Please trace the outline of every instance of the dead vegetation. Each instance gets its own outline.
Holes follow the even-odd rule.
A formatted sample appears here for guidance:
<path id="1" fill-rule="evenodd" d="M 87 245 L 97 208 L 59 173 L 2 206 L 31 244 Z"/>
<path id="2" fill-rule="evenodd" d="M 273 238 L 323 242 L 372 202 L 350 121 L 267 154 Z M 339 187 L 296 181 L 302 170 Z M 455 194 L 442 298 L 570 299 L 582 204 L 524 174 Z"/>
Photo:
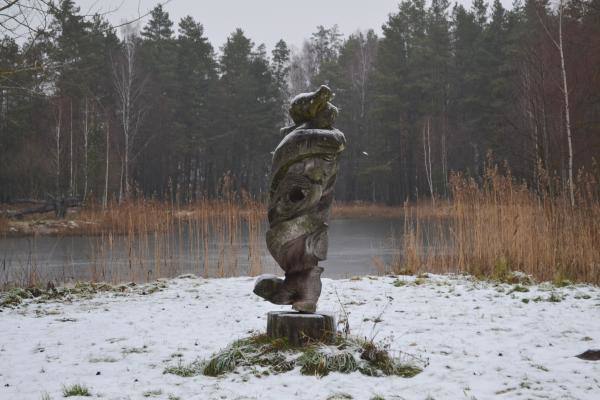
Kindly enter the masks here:
<path id="1" fill-rule="evenodd" d="M 479 277 L 503 280 L 513 271 L 522 271 L 540 281 L 552 280 L 558 282 L 565 280 L 600 284 L 600 203 L 598 199 L 598 183 L 593 176 L 581 173 L 578 178 L 576 194 L 577 206 L 571 207 L 568 190 L 564 188 L 560 193 L 551 193 L 541 187 L 561 187 L 540 182 L 540 189 L 535 193 L 524 184 L 517 183 L 509 173 L 500 173 L 498 167 L 489 167 L 482 183 L 461 175 L 454 175 L 451 180 L 452 199 L 447 218 L 429 218 L 429 214 L 423 215 L 420 207 L 405 206 L 404 228 L 397 246 L 398 250 L 390 266 L 390 271 L 396 273 L 417 273 L 425 270 L 438 273 L 455 272 L 465 272 Z"/>
<path id="2" fill-rule="evenodd" d="M 401 206 L 390 206 L 385 204 L 360 202 L 343 203 L 335 202 L 332 211 L 332 216 L 334 219 L 353 218 L 403 218 L 410 210 L 407 205 Z M 421 201 L 410 205 L 413 208 L 418 208 L 422 218 L 442 218 L 449 217 L 452 209 L 449 202 L 441 203 L 437 202 L 435 206 L 429 201 Z"/>
<path id="3" fill-rule="evenodd" d="M 184 273 L 192 273 L 206 277 L 238 276 L 242 274 L 258 275 L 263 271 L 262 259 L 264 251 L 263 240 L 265 228 L 263 205 L 247 198 L 236 199 L 232 197 L 221 201 L 204 201 L 182 207 L 157 201 L 138 200 L 119 205 L 114 204 L 106 209 L 92 205 L 73 216 L 73 220 L 56 222 L 67 226 L 64 231 L 59 231 L 61 236 L 75 235 L 84 237 L 89 241 L 91 268 L 87 276 L 77 278 L 94 282 L 145 282 L 164 277 L 174 277 Z M 27 256 L 6 268 L 1 267 L 8 262 L 0 253 L 0 288 L 15 287 L 45 286 L 49 281 L 59 284 L 74 280 L 73 274 L 68 265 L 63 268 L 62 277 L 58 274 L 48 275 L 43 265 L 43 261 Z M 239 268 L 240 257 L 248 256 L 249 267 L 246 271 Z M 35 246 L 35 235 L 31 241 Z"/>
<path id="4" fill-rule="evenodd" d="M 516 181 L 508 172 L 500 173 L 498 167 L 490 167 L 481 181 L 461 175 L 453 175 L 451 179 L 451 201 L 422 202 L 395 207 L 364 203 L 336 204 L 333 210 L 334 218 L 382 217 L 400 219 L 403 223 L 393 245 L 397 250 L 390 263 L 376 257 L 374 263 L 379 273 L 412 274 L 427 271 L 439 273 L 463 272 L 486 278 L 502 280 L 512 271 L 521 271 L 539 280 L 546 280 L 600 283 L 600 215 L 599 186 L 595 176 L 580 173 L 576 183 L 576 207 L 571 206 L 568 191 L 546 177 L 541 176 L 536 190 Z M 92 203 L 72 216 L 71 220 L 55 222 L 62 225 L 57 234 L 85 236 L 90 243 L 91 270 L 84 276 L 73 277 L 70 266 L 63 267 L 62 273 L 49 275 L 41 261 L 28 256 L 17 263 L 0 254 L 0 288 L 42 286 L 53 280 L 55 284 L 84 280 L 92 282 L 145 282 L 164 277 L 174 277 L 183 273 L 192 273 L 206 277 L 222 277 L 266 273 L 264 237 L 267 226 L 264 203 L 233 193 L 224 193 L 219 200 L 182 205 L 140 199 L 121 204 L 112 204 L 106 209 Z M 14 221 L 0 220 L 0 232 L 7 233 Z M 44 222 L 31 219 L 22 223 L 44 226 Z M 35 235 L 30 244 L 35 247 Z"/>

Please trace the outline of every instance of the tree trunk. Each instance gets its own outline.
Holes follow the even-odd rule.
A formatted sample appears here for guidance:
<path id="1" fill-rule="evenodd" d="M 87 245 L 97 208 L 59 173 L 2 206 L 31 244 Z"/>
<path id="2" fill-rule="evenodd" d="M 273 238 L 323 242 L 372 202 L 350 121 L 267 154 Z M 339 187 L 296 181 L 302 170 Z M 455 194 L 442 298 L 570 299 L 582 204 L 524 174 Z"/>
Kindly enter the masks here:
<path id="1" fill-rule="evenodd" d="M 562 28 L 563 22 L 563 4 L 561 0 L 559 8 L 559 48 L 561 63 L 561 68 L 563 88 L 565 115 L 566 129 L 568 145 L 568 179 L 570 199 L 571 206 L 575 207 L 573 172 L 573 154 L 572 139 L 570 119 L 569 96 L 569 92 L 567 82 L 567 76 L 565 63 Z"/>
<path id="2" fill-rule="evenodd" d="M 70 143 L 69 160 L 70 164 L 69 167 L 69 193 L 72 197 L 74 188 L 73 167 L 73 106 L 72 99 L 70 99 Z"/>
<path id="3" fill-rule="evenodd" d="M 105 184 L 103 202 L 103 208 L 106 208 L 108 203 L 108 191 L 109 169 L 109 149 L 110 151 L 109 142 L 109 123 L 107 120 L 106 125 L 106 154 L 105 177 Z"/>
<path id="4" fill-rule="evenodd" d="M 58 112 L 56 129 L 55 134 L 56 156 L 56 161 L 55 159 L 56 167 L 56 196 L 60 196 L 60 171 L 61 167 L 60 152 L 61 127 L 62 119 L 62 107 L 60 103 L 58 106 Z"/>
<path id="5" fill-rule="evenodd" d="M 85 100 L 84 125 L 83 135 L 84 143 L 84 186 L 83 201 L 85 201 L 87 197 L 88 185 L 88 155 L 89 139 L 88 110 L 88 100 L 86 96 Z"/>
<path id="6" fill-rule="evenodd" d="M 426 177 L 429 189 L 432 202 L 432 206 L 435 207 L 435 198 L 433 186 L 432 173 L 431 151 L 430 134 L 430 119 L 428 116 L 426 124 L 423 128 L 423 142 L 424 158 Z"/>
<path id="7" fill-rule="evenodd" d="M 316 341 L 326 343 L 332 343 L 335 338 L 336 330 L 335 319 L 332 315 L 324 314 L 307 314 L 295 312 L 277 311 L 268 312 L 267 319 L 267 335 L 273 338 L 282 338 L 287 339 L 288 343 L 293 346 L 301 346 Z"/>

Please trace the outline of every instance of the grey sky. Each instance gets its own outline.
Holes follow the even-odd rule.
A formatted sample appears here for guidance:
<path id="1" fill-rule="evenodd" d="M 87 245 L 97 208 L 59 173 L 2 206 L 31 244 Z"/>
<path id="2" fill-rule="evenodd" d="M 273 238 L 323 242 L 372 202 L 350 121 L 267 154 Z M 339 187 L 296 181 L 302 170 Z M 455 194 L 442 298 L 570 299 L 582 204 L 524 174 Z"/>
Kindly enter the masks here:
<path id="1" fill-rule="evenodd" d="M 371 28 L 380 33 L 382 24 L 386 22 L 388 15 L 397 10 L 399 0 L 194 0 L 172 0 L 165 8 L 176 25 L 181 17 L 189 14 L 204 25 L 206 35 L 217 50 L 226 40 L 230 33 L 239 27 L 257 44 L 265 43 L 269 51 L 277 41 L 282 38 L 291 45 L 299 47 L 304 39 L 309 37 L 317 25 L 331 26 L 337 24 L 345 36 L 359 29 L 364 30 Z M 109 19 L 114 25 L 125 19 L 133 19 L 149 11 L 159 1 L 155 0 L 75 0 L 83 12 L 91 11 L 104 12 L 117 8 L 115 12 L 108 14 Z M 459 0 L 460 3 L 470 6 L 471 0 Z M 506 7 L 510 6 L 512 0 L 501 0 Z M 148 19 L 144 18 L 141 23 L 142 27 Z"/>

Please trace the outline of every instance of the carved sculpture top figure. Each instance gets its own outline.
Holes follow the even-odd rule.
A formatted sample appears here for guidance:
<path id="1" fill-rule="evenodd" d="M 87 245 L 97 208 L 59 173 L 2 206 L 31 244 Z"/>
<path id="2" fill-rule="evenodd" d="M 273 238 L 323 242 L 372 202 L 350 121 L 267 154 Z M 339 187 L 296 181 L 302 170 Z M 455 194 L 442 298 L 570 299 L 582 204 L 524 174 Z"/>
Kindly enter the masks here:
<path id="1" fill-rule="evenodd" d="M 269 251 L 285 273 L 285 280 L 272 275 L 263 275 L 256 280 L 254 293 L 276 304 L 291 304 L 296 311 L 314 313 L 321 290 L 321 274 L 324 269 L 318 266 L 318 262 L 326 259 L 328 246 L 327 229 L 340 153 L 344 150 L 346 141 L 343 133 L 332 127 L 339 110 L 330 102 L 334 95 L 327 86 L 321 86 L 317 91 L 298 95 L 292 101 L 289 113 L 295 125 L 281 129 L 286 135 L 275 150 L 272 163 L 272 172 L 268 212 L 269 228 L 266 239 Z"/>

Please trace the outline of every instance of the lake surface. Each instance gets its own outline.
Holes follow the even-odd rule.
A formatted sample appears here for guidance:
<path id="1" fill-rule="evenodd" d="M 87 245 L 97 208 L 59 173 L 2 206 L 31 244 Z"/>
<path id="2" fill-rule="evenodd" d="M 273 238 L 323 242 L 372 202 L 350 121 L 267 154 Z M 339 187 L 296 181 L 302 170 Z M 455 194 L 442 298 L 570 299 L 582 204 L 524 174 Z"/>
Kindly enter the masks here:
<path id="1" fill-rule="evenodd" d="M 253 246 L 246 228 L 236 228 L 239 232 L 232 236 L 212 234 L 206 240 L 195 237 L 193 232 L 182 228 L 179 232 L 157 235 L 152 233 L 133 238 L 125 236 L 78 236 L 58 237 L 46 236 L 0 239 L 0 284 L 27 279 L 34 275 L 35 279 L 44 282 L 50 280 L 57 283 L 79 280 L 94 280 L 115 282 L 130 281 L 139 282 L 186 273 L 196 273 L 209 276 L 247 275 L 252 267 L 251 259 L 260 264 L 260 272 L 283 274 L 269 254 L 264 243 L 264 225 L 254 236 Z M 333 278 L 342 278 L 378 272 L 374 258 L 388 263 L 398 250 L 394 239 L 402 230 L 403 220 L 386 218 L 361 218 L 357 219 L 339 219 L 330 221 L 328 259 L 319 264 L 325 268 L 324 277 Z M 250 254 L 254 251 L 254 259 Z"/>

